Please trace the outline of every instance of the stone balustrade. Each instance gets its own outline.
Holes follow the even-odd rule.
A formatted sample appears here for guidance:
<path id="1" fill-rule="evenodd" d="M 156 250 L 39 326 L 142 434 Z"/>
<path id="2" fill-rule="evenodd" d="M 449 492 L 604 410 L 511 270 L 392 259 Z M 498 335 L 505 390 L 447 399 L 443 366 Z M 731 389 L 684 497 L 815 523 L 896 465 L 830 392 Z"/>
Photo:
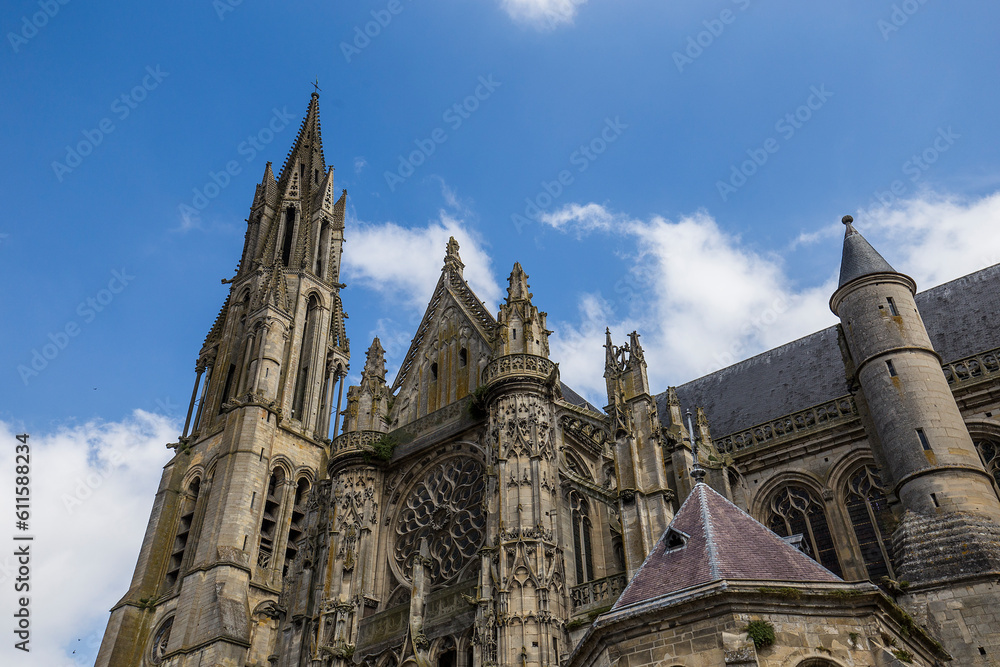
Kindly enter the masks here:
<path id="1" fill-rule="evenodd" d="M 528 354 L 511 354 L 492 360 L 484 369 L 482 375 L 482 384 L 489 384 L 497 380 L 509 377 L 528 376 L 533 376 L 537 378 L 548 378 L 555 367 L 555 363 L 544 357 Z"/>
<path id="2" fill-rule="evenodd" d="M 713 440 L 719 452 L 730 454 L 736 454 L 748 449 L 771 443 L 807 431 L 811 431 L 855 418 L 857 414 L 857 409 L 852 396 L 847 395 L 823 403 L 749 428 L 727 436 Z"/>
<path id="3" fill-rule="evenodd" d="M 625 573 L 619 573 L 604 578 L 591 581 L 571 588 L 570 595 L 574 614 L 588 609 L 613 604 L 621 594 L 628 582 Z"/>
<path id="4" fill-rule="evenodd" d="M 992 375 L 1000 372 L 1000 348 L 998 348 L 949 363 L 943 365 L 943 370 L 949 385 L 955 385 L 977 380 L 985 376 Z"/>

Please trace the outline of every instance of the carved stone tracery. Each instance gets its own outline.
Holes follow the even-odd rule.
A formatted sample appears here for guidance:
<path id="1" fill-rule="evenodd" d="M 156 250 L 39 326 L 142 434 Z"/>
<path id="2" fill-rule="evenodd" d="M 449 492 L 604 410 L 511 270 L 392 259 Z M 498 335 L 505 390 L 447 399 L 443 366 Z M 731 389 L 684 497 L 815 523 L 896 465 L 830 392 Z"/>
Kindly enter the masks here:
<path id="1" fill-rule="evenodd" d="M 448 459 L 431 468 L 409 493 L 396 521 L 396 535 L 393 557 L 399 572 L 408 579 L 421 539 L 427 538 L 430 558 L 428 573 L 431 583 L 436 584 L 453 580 L 482 546 L 486 525 L 486 515 L 483 504 L 485 489 L 484 467 L 476 459 L 464 457 Z"/>

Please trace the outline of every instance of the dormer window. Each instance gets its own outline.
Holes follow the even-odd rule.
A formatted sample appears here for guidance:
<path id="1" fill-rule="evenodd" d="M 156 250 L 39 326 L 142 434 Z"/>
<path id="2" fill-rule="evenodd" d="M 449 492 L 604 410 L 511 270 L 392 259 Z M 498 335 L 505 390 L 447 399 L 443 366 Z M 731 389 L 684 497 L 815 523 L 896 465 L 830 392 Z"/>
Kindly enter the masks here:
<path id="1" fill-rule="evenodd" d="M 669 528 L 664 540 L 665 544 L 665 551 L 670 551 L 684 547 L 686 544 L 688 537 L 687 535 L 673 528 Z"/>

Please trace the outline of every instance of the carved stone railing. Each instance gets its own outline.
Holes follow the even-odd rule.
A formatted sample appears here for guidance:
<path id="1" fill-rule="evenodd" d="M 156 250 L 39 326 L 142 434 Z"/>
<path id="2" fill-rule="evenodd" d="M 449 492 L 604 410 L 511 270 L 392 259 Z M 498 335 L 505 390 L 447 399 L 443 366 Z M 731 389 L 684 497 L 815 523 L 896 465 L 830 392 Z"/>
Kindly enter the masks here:
<path id="1" fill-rule="evenodd" d="M 815 430 L 856 418 L 857 409 L 852 396 L 847 395 L 823 403 L 749 428 L 733 434 L 725 436 L 714 441 L 719 452 L 730 454 L 736 454 L 748 449 L 772 443 L 801 433 Z"/>
<path id="2" fill-rule="evenodd" d="M 511 354 L 493 360 L 484 368 L 482 375 L 482 381 L 484 385 L 505 377 L 530 376 L 547 379 L 555 367 L 555 363 L 544 357 L 528 354 Z"/>
<path id="3" fill-rule="evenodd" d="M 590 608 L 610 605 L 616 601 L 628 583 L 625 573 L 620 573 L 596 580 L 571 588 L 570 594 L 574 613 L 582 612 Z"/>
<path id="4" fill-rule="evenodd" d="M 959 385 L 978 380 L 988 375 L 1000 374 L 1000 348 L 998 348 L 949 363 L 943 365 L 943 370 L 949 385 Z"/>
<path id="5" fill-rule="evenodd" d="M 335 454 L 351 450 L 364 451 L 362 450 L 370 449 L 373 444 L 387 434 L 375 431 L 355 431 L 343 433 L 338 436 L 332 441 L 331 454 Z"/>

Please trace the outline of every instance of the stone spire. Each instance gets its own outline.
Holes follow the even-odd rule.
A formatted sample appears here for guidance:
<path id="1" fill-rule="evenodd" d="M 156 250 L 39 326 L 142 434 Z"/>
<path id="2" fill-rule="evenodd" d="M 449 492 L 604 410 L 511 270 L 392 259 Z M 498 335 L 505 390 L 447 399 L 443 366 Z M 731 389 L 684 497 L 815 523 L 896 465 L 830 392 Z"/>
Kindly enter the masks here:
<path id="1" fill-rule="evenodd" d="M 519 263 L 515 263 L 510 274 L 506 300 L 501 306 L 497 319 L 498 325 L 497 357 L 517 353 L 525 353 L 538 356 L 548 357 L 549 351 L 548 337 L 552 332 L 546 329 L 546 313 L 540 311 L 530 302 L 533 295 L 529 292 L 528 277 Z"/>
<path id="2" fill-rule="evenodd" d="M 454 273 L 457 277 L 462 278 L 463 274 L 464 264 L 461 259 L 459 253 L 459 245 L 456 239 L 452 235 L 447 243 L 446 254 L 444 260 L 444 271 Z"/>
<path id="3" fill-rule="evenodd" d="M 363 381 L 370 379 L 378 381 L 384 384 L 386 375 L 385 356 L 385 352 L 378 337 L 375 337 L 366 354 L 366 360 L 363 372 Z"/>
<path id="4" fill-rule="evenodd" d="M 319 111 L 319 95 L 315 91 L 311 96 L 306 115 L 301 125 L 295 142 L 289 152 L 278 179 L 279 189 L 284 191 L 297 173 L 301 179 L 303 188 L 310 193 L 312 189 L 311 184 L 318 185 L 320 179 L 327 171 L 322 145 Z"/>
<path id="5" fill-rule="evenodd" d="M 846 227 L 840 276 L 838 287 L 842 287 L 848 283 L 863 276 L 880 273 L 896 273 L 889 263 L 876 251 L 852 225 L 853 219 L 850 215 L 843 217 L 842 222 Z"/>
<path id="6" fill-rule="evenodd" d="M 516 261 L 509 277 L 508 295 L 507 302 L 512 303 L 516 301 L 530 301 L 533 295 L 528 290 L 527 275 L 519 263 Z"/>

